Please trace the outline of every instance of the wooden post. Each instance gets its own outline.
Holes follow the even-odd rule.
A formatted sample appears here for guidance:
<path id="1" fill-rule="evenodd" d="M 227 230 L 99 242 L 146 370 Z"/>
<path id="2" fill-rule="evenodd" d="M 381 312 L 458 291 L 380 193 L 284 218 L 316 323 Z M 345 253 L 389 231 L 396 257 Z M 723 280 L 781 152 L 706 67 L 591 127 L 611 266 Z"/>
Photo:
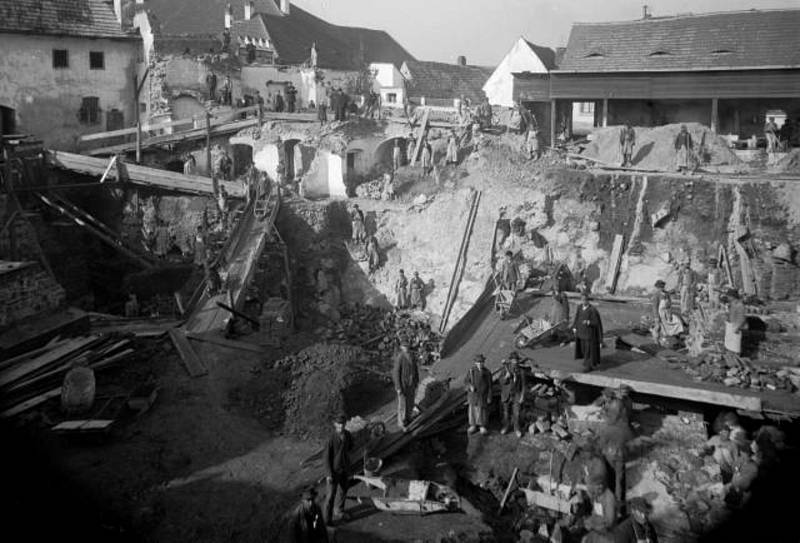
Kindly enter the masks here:
<path id="1" fill-rule="evenodd" d="M 608 120 L 609 114 L 608 116 L 609 108 L 609 102 L 608 98 L 604 98 L 603 100 L 602 121 L 602 127 L 607 127 L 608 125 Z"/>
<path id="2" fill-rule="evenodd" d="M 136 163 L 139 164 L 141 163 L 141 150 L 142 134 L 142 130 L 141 123 L 137 121 L 136 144 Z"/>
<path id="3" fill-rule="evenodd" d="M 711 107 L 711 121 L 710 125 L 712 133 L 717 133 L 719 128 L 718 107 L 718 98 L 714 97 L 716 98 L 712 98 Z"/>
<path id="4" fill-rule="evenodd" d="M 258 124 L 259 130 L 263 123 L 263 106 L 260 104 L 258 104 Z"/>
<path id="5" fill-rule="evenodd" d="M 208 176 L 211 177 L 213 176 L 213 172 L 211 158 L 211 115 L 209 111 L 206 111 L 206 152 L 207 166 Z"/>
<path id="6" fill-rule="evenodd" d="M 550 145 L 555 147 L 556 143 L 557 121 L 557 99 L 551 99 L 550 131 Z"/>

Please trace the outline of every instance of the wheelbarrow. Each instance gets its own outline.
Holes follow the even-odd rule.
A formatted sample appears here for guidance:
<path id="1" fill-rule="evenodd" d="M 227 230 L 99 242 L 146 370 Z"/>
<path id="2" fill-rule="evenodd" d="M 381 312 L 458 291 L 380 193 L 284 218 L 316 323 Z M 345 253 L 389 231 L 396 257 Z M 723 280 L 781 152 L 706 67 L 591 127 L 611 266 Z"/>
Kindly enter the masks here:
<path id="1" fill-rule="evenodd" d="M 523 316 L 524 324 L 515 337 L 515 346 L 519 349 L 532 347 L 536 344 L 550 337 L 554 331 L 566 321 L 562 321 L 554 325 L 548 327 L 541 324 L 544 323 L 550 324 L 548 321 L 536 320 L 530 318 L 528 315 Z"/>

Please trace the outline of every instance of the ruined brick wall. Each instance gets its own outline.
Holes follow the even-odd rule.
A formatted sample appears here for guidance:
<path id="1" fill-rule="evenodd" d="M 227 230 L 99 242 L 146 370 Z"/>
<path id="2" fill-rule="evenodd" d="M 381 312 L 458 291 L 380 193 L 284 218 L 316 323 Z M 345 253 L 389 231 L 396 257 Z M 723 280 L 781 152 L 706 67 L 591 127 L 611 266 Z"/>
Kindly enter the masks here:
<path id="1" fill-rule="evenodd" d="M 38 242 L 34 229 L 25 214 L 18 213 L 11 225 L 0 234 L 0 259 L 11 260 L 35 260 L 39 259 Z M 0 198 L 0 227 L 5 226 L 12 214 L 7 195 L 3 194 Z"/>
<path id="2" fill-rule="evenodd" d="M 57 308 L 64 303 L 66 296 L 65 290 L 37 263 L 31 262 L 10 262 L 0 261 L 0 329 L 5 328 L 18 320 Z"/>

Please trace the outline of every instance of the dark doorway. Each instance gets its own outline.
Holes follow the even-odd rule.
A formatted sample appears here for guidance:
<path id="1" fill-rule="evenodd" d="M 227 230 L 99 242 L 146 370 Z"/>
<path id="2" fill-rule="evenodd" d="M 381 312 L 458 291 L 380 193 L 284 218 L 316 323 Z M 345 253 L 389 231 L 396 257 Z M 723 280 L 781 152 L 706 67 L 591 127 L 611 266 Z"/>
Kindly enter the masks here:
<path id="1" fill-rule="evenodd" d="M 231 147 L 234 166 L 234 176 L 238 177 L 245 174 L 248 170 L 253 162 L 253 147 L 245 144 L 233 144 Z"/>
<path id="2" fill-rule="evenodd" d="M 284 172 L 286 180 L 294 180 L 296 175 L 295 152 L 295 146 L 301 141 L 297 139 L 286 140 L 283 144 L 284 150 L 283 162 L 284 160 Z"/>
<path id="3" fill-rule="evenodd" d="M 0 105 L 0 134 L 5 135 L 16 134 L 16 114 L 14 109 Z"/>

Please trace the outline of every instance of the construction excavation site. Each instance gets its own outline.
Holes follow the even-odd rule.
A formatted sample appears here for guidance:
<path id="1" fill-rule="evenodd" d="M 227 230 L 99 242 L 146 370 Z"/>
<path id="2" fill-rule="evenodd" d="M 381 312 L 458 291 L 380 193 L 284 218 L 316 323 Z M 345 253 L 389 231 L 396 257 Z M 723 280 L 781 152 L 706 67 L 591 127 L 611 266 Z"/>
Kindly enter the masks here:
<path id="1" fill-rule="evenodd" d="M 424 99 L 382 107 L 365 98 L 346 111 L 333 92 L 329 119 L 303 100 L 289 111 L 262 103 L 199 96 L 202 113 L 82 132 L 67 146 L 4 117 L 0 174 L 0 418 L 10 526 L 33 540 L 74 535 L 84 540 L 139 542 L 636 542 L 797 541 L 791 493 L 800 482 L 797 449 L 800 433 L 800 152 L 791 139 L 743 147 L 722 134 L 727 110 L 714 99 L 710 120 L 697 116 L 692 100 L 645 114 L 632 100 L 597 99 L 592 127 L 578 129 L 579 109 L 532 99 L 532 75 L 513 73 L 524 90 L 514 106 Z M 797 98 L 779 98 L 787 125 L 797 115 Z M 309 13 L 278 1 L 284 17 Z M 152 62 L 140 82 L 152 77 L 163 58 Z M 237 28 L 229 4 L 224 28 Z"/>

